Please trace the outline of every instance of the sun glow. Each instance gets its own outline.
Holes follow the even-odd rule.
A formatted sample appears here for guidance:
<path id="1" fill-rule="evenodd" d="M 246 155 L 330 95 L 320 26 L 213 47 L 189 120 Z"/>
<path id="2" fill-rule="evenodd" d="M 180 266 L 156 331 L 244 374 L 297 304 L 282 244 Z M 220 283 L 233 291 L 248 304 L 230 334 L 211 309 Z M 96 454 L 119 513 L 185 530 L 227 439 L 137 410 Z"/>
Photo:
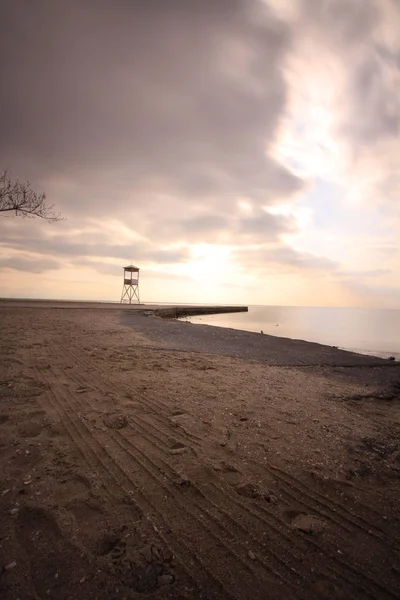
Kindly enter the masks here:
<path id="1" fill-rule="evenodd" d="M 221 285 L 225 281 L 230 278 L 232 267 L 229 261 L 230 253 L 230 249 L 226 247 L 222 246 L 206 244 L 192 246 L 192 260 L 188 262 L 184 265 L 185 274 L 195 281 L 199 282 L 204 281 L 205 284 L 211 284 L 215 286 Z"/>

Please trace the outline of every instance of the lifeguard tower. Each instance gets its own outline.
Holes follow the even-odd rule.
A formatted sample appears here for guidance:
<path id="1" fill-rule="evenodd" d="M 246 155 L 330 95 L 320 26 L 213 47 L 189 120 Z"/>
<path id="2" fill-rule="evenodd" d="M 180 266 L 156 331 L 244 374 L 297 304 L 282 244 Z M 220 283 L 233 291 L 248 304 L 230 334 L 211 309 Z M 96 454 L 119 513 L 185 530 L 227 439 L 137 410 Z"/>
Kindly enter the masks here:
<path id="1" fill-rule="evenodd" d="M 140 304 L 139 293 L 139 268 L 133 265 L 130 265 L 123 268 L 124 270 L 124 280 L 122 292 L 121 297 L 121 303 L 125 302 L 131 304 L 135 301 L 134 298 L 136 298 L 138 304 Z"/>

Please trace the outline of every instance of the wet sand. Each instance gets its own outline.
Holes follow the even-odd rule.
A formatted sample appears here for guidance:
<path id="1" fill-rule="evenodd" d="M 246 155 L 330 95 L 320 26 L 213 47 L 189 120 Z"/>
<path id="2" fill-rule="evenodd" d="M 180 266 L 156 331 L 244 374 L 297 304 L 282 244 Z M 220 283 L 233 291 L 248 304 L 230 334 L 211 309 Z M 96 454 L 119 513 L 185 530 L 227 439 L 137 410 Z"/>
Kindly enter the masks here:
<path id="1" fill-rule="evenodd" d="M 400 466 L 400 364 L 309 343 L 131 314 L 124 311 L 99 309 L 15 308 L 0 306 L 0 597 L 6 599 L 165 599 L 346 599 L 397 598 L 400 588 L 400 526 L 398 505 Z"/>

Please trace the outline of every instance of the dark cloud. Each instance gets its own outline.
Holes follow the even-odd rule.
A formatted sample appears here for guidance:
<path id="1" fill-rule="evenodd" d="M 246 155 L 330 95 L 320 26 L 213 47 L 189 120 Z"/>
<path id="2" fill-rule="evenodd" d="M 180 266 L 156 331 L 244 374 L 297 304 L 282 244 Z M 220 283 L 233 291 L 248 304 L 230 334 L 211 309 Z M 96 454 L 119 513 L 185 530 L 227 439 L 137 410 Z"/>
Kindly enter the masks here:
<path id="1" fill-rule="evenodd" d="M 26 229 L 22 232 L 15 225 L 15 221 L 10 223 L 0 239 L 0 247 L 7 253 L 23 252 L 28 251 L 41 256 L 40 260 L 45 262 L 47 257 L 56 257 L 76 266 L 92 264 L 97 260 L 97 271 L 105 273 L 116 273 L 117 266 L 106 263 L 100 268 L 101 258 L 118 260 L 122 263 L 132 259 L 142 265 L 151 264 L 169 264 L 190 261 L 189 243 L 207 241 L 235 244 L 246 242 L 252 244 L 268 241 L 277 241 L 282 232 L 293 232 L 295 224 L 290 217 L 269 214 L 262 211 L 255 216 L 240 219 L 236 217 L 227 218 L 207 216 L 192 219 L 170 220 L 159 223 L 152 241 L 136 241 L 115 243 L 115 236 L 93 231 L 78 233 L 69 233 L 68 224 L 62 224 L 58 235 L 54 235 L 54 228 L 49 229 L 42 225 L 37 232 Z M 183 243 L 174 249 L 162 249 L 159 245 L 172 238 Z M 25 270 L 37 272 L 38 259 L 31 262 L 24 261 Z M 152 238 L 151 223 L 149 223 L 148 238 Z"/>
<path id="2" fill-rule="evenodd" d="M 44 257 L 37 258 L 33 258 L 30 256 L 17 256 L 15 257 L 0 257 L 0 272 L 6 269 L 9 270 L 22 271 L 34 273 L 43 273 L 50 270 L 56 270 L 62 267 L 62 262 Z"/>
<path id="3" fill-rule="evenodd" d="M 270 242 L 278 239 L 282 234 L 295 231 L 297 227 L 295 220 L 289 216 L 270 214 L 262 210 L 255 210 L 251 216 L 244 216 L 233 209 L 225 215 L 211 214 L 202 212 L 190 218 L 171 217 L 158 221 L 156 236 L 157 241 L 173 239 L 179 242 L 186 243 L 202 242 L 231 244 L 244 243 L 254 243 Z M 154 230 L 155 215 L 143 215 L 142 232 L 150 239 Z"/>
<path id="4" fill-rule="evenodd" d="M 306 252 L 298 251 L 289 246 L 279 245 L 281 246 L 262 247 L 249 250 L 238 251 L 237 256 L 239 263 L 246 265 L 255 269 L 268 270 L 272 268 L 275 270 L 278 264 L 281 273 L 284 268 L 284 272 L 320 272 L 333 273 L 340 267 L 339 263 L 328 258 L 319 256 Z"/>
<path id="5" fill-rule="evenodd" d="M 325 44 L 332 44 L 338 51 L 343 50 L 343 46 L 352 46 L 360 42 L 365 41 L 365 37 L 370 35 L 379 23 L 380 15 L 378 0 L 300 0 L 300 13 L 302 21 L 309 27 L 315 28 L 318 34 L 324 36 Z"/>
<path id="6" fill-rule="evenodd" d="M 144 243 L 128 243 L 115 244 L 107 241 L 92 243 L 84 241 L 84 235 L 78 237 L 75 241 L 70 239 L 68 235 L 27 237 L 23 237 L 10 233 L 0 238 L 0 246 L 7 250 L 22 251 L 29 249 L 30 252 L 46 256 L 52 256 L 63 257 L 65 261 L 72 257 L 77 262 L 75 257 L 82 257 L 82 265 L 86 257 L 119 259 L 123 263 L 133 257 L 139 257 L 141 261 L 147 263 L 151 262 L 164 264 L 185 261 L 190 257 L 187 248 L 162 250 L 156 246 L 152 247 Z"/>
<path id="7" fill-rule="evenodd" d="M 299 190 L 300 181 L 264 154 L 266 145 L 272 141 L 285 100 L 285 89 L 280 66 L 288 43 L 286 30 L 257 2 L 246 0 L 205 0 L 199 3 L 166 0 L 162 2 L 89 0 L 64 2 L 10 0 L 2 4 L 2 56 L 7 57 L 2 69 L 3 95 L 1 106 L 2 128 L 0 159 L 23 172 L 33 170 L 36 177 L 62 177 L 79 183 L 73 194 L 60 201 L 82 210 L 83 200 L 99 213 L 112 209 L 138 207 L 134 191 L 144 191 L 150 201 L 152 185 L 182 197 L 185 201 L 246 195 L 261 203 Z"/>
<path id="8" fill-rule="evenodd" d="M 252 216 L 240 219 L 238 226 L 238 236 L 246 236 L 247 241 L 252 243 L 272 241 L 277 238 L 280 234 L 294 232 L 297 228 L 296 220 L 290 216 L 270 214 L 262 211 L 260 211 Z"/>
<path id="9" fill-rule="evenodd" d="M 399 91 L 400 79 L 398 75 L 394 80 L 387 71 L 391 69 L 374 53 L 366 51 L 359 64 L 353 65 L 352 74 L 348 82 L 347 95 L 351 100 L 350 113 L 343 127 L 344 133 L 355 143 L 369 143 L 388 138 L 397 138 L 400 131 L 400 102 Z"/>
<path id="10" fill-rule="evenodd" d="M 103 275 L 109 276 L 113 276 L 120 279 L 122 284 L 123 267 L 119 265 L 83 257 L 75 258 L 69 261 L 69 266 L 83 267 L 87 267 Z M 159 281 L 164 281 L 168 280 L 169 282 L 188 281 L 188 277 L 165 271 L 150 269 L 141 270 L 140 277 L 140 282 L 155 278 Z"/>
<path id="11" fill-rule="evenodd" d="M 382 33 L 382 28 L 386 26 L 381 0 L 302 0 L 300 12 L 303 20 L 297 34 L 304 36 L 311 33 L 321 46 L 323 52 L 328 49 L 333 52 L 336 58 L 342 60 L 348 75 L 345 88 L 341 93 L 343 100 L 343 105 L 337 113 L 342 113 L 338 133 L 346 136 L 354 152 L 364 151 L 363 145 L 386 138 L 397 138 L 400 130 L 400 102 L 398 90 L 400 83 L 400 52 L 382 41 L 385 37 Z"/>

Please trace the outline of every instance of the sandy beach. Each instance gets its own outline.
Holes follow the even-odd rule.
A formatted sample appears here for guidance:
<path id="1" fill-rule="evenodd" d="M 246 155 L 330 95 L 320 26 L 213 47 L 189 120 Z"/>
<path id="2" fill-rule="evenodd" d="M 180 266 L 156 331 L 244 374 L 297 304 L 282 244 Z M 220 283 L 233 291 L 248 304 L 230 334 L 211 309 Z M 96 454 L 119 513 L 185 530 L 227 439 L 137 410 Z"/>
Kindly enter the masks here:
<path id="1" fill-rule="evenodd" d="M 77 309 L 2 305 L 0 309 L 0 595 L 3 600 L 188 599 L 193 600 L 396 599 L 400 592 L 400 440 L 400 363 L 354 354 L 321 345 L 134 314 L 126 310 L 97 308 Z"/>

